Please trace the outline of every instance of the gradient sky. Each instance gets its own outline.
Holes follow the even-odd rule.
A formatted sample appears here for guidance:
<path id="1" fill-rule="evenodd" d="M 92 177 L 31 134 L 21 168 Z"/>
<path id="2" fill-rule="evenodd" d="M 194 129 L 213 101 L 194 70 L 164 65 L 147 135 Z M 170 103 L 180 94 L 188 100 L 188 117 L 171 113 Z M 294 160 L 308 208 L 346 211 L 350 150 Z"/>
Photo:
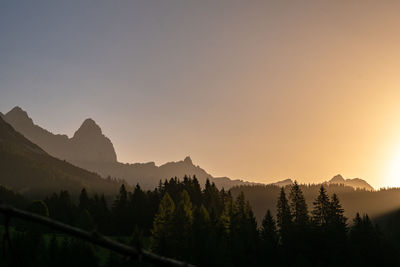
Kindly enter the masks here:
<path id="1" fill-rule="evenodd" d="M 121 162 L 141 162 L 154 161 L 158 164 L 182 159 L 187 155 L 213 175 L 263 182 L 292 178 L 302 182 L 320 182 L 340 173 L 347 177 L 362 177 L 377 188 L 384 186 L 400 186 L 400 77 L 400 1 L 394 1 L 164 1 L 16 1 L 0 1 L 0 111 L 5 112 L 17 105 L 28 111 L 36 123 L 55 133 L 66 133 L 71 136 L 86 117 L 93 118 L 113 142 Z"/>

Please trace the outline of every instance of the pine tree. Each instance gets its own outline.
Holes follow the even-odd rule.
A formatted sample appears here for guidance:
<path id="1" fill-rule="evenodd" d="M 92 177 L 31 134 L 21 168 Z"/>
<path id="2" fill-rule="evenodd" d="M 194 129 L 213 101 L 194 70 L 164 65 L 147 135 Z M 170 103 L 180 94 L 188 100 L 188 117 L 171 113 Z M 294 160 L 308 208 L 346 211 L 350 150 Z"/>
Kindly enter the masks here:
<path id="1" fill-rule="evenodd" d="M 327 249 L 326 250 L 330 252 L 326 257 L 330 257 L 330 261 L 336 265 L 342 265 L 346 262 L 347 254 L 346 256 L 347 246 L 347 225 L 346 223 L 347 219 L 344 215 L 344 211 L 336 194 L 333 194 L 331 200 L 330 204 L 330 208 L 329 221 L 325 229 L 325 237 Z"/>
<path id="2" fill-rule="evenodd" d="M 274 219 L 271 214 L 270 210 L 267 210 L 267 212 L 264 218 L 263 218 L 261 230 L 260 234 L 263 241 L 268 243 L 271 247 L 275 247 L 278 243 L 278 236 L 277 232 L 276 223 Z"/>
<path id="3" fill-rule="evenodd" d="M 332 197 L 330 211 L 330 218 L 332 225 L 333 229 L 336 231 L 342 232 L 342 234 L 346 234 L 347 229 L 347 225 L 346 223 L 347 219 L 344 215 L 344 211 L 336 194 L 333 194 Z"/>
<path id="4" fill-rule="evenodd" d="M 148 211 L 149 211 L 147 207 L 147 197 L 145 193 L 138 184 L 137 184 L 132 194 L 130 194 L 129 206 L 131 217 L 131 223 L 132 223 L 142 229 L 146 229 L 146 225 L 149 221 L 148 216 L 149 218 Z"/>
<path id="5" fill-rule="evenodd" d="M 114 223 L 113 229 L 117 235 L 128 235 L 132 234 L 133 228 L 134 226 L 132 222 L 132 215 L 129 211 L 128 200 L 128 193 L 124 184 L 122 184 L 119 191 L 119 194 L 113 204 L 112 211 L 112 216 Z"/>
<path id="6" fill-rule="evenodd" d="M 263 265 L 277 266 L 279 261 L 278 254 L 278 244 L 279 238 L 277 230 L 275 221 L 271 214 L 270 210 L 267 210 L 267 212 L 263 219 L 261 227 L 260 235 L 262 247 L 261 245 L 262 250 L 260 254 L 262 258 Z"/>
<path id="7" fill-rule="evenodd" d="M 314 204 L 314 208 L 312 212 L 312 220 L 315 226 L 324 227 L 326 227 L 329 222 L 331 213 L 331 204 L 329 198 L 323 185 L 321 185 L 318 197 L 317 198 L 313 203 Z"/>
<path id="8" fill-rule="evenodd" d="M 211 238 L 213 229 L 211 223 L 210 217 L 208 212 L 204 205 L 202 205 L 198 208 L 196 208 L 194 212 L 193 229 L 194 241 L 193 239 L 194 251 L 193 249 L 194 258 L 193 263 L 194 263 L 200 266 L 206 266 L 210 259 L 205 259 L 204 255 L 216 252 L 216 248 L 210 252 L 209 248 L 216 242 Z"/>
<path id="9" fill-rule="evenodd" d="M 381 244 L 381 236 L 378 230 L 372 223 L 367 214 L 362 217 L 358 212 L 353 220 L 353 224 L 350 230 L 350 235 L 349 235 L 351 250 L 353 255 L 352 259 L 353 265 L 360 266 L 376 266 L 382 263 L 382 259 L 384 258 L 382 245 Z"/>
<path id="10" fill-rule="evenodd" d="M 180 197 L 180 200 L 175 210 L 172 223 L 173 227 L 172 236 L 173 243 L 172 248 L 174 248 L 174 255 L 182 259 L 190 260 L 191 256 L 193 237 L 192 231 L 193 223 L 193 209 L 189 194 L 186 190 L 183 190 Z"/>
<path id="11" fill-rule="evenodd" d="M 78 205 L 81 210 L 86 210 L 84 209 L 88 210 L 89 208 L 89 202 L 90 202 L 87 192 L 85 188 L 84 187 L 81 191 L 79 198 L 79 205 Z"/>
<path id="12" fill-rule="evenodd" d="M 152 249 L 156 252 L 166 256 L 175 256 L 172 253 L 170 243 L 173 237 L 172 235 L 173 231 L 173 220 L 175 208 L 174 202 L 168 193 L 166 192 L 163 197 L 159 205 L 158 211 L 154 219 L 152 233 Z"/>
<path id="13" fill-rule="evenodd" d="M 231 242 L 231 249 L 234 263 L 239 266 L 243 266 L 247 264 L 251 266 L 255 264 L 257 248 L 259 244 L 259 234 L 257 230 L 257 224 L 253 213 L 249 203 L 245 198 L 244 194 L 245 193 L 241 192 L 236 199 L 233 208 L 231 219 L 231 228 L 230 232 Z"/>
<path id="14" fill-rule="evenodd" d="M 299 185 L 298 184 L 296 180 L 291 187 L 291 188 L 289 196 L 290 202 L 290 207 L 294 225 L 299 228 L 303 228 L 308 224 L 309 220 L 308 210 L 306 202 L 302 192 Z"/>
<path id="15" fill-rule="evenodd" d="M 289 238 L 291 233 L 292 227 L 292 215 L 291 213 L 289 204 L 283 187 L 282 186 L 280 193 L 277 204 L 277 224 L 279 228 L 279 232 L 281 240 L 282 245 L 285 246 L 289 245 Z"/>

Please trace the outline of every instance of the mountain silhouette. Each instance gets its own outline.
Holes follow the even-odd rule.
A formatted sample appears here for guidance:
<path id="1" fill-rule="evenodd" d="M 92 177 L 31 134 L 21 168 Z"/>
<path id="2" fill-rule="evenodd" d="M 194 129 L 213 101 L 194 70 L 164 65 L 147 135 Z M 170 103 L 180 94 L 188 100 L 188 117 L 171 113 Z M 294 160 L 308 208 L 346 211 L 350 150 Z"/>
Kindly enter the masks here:
<path id="1" fill-rule="evenodd" d="M 105 180 L 98 175 L 77 167 L 71 164 L 53 157 L 48 154 L 41 148 L 13 129 L 14 128 L 0 117 L 0 184 L 7 186 L 20 193 L 33 196 L 43 195 L 61 190 L 67 190 L 76 195 L 84 186 L 88 190 L 94 192 L 111 194 L 116 192 L 121 184 L 111 180 Z M 20 123 L 22 120 L 29 121 L 26 117 L 18 117 Z"/>
<path id="2" fill-rule="evenodd" d="M 71 163 L 82 168 L 98 173 L 104 177 L 112 176 L 126 180 L 129 184 L 134 185 L 138 183 L 145 189 L 153 189 L 158 185 L 159 181 L 173 177 L 182 178 L 184 175 L 195 176 L 203 186 L 208 178 L 220 188 L 228 189 L 232 186 L 250 184 L 257 184 L 238 180 L 232 180 L 226 177 L 215 178 L 200 167 L 193 164 L 192 159 L 188 156 L 184 160 L 175 162 L 169 162 L 160 166 L 156 166 L 155 162 L 126 164 L 118 162 L 115 150 L 111 141 L 103 134 L 101 129 L 93 119 L 86 119 L 81 126 L 70 139 L 67 135 L 54 134 L 36 125 L 26 112 L 19 107 L 15 107 L 3 116 L 5 120 L 28 139 L 41 147 L 48 153 L 53 156 Z"/>
<path id="3" fill-rule="evenodd" d="M 70 138 L 66 135 L 56 135 L 34 124 L 33 120 L 29 117 L 27 113 L 19 107 L 16 107 L 4 115 L 4 120 L 10 124 L 19 132 L 31 141 L 38 145 L 51 155 L 60 159 L 69 161 L 70 162 L 74 161 L 115 162 L 117 161 L 116 154 L 113 145 L 109 139 L 103 135 L 99 126 L 91 119 L 85 120 L 81 127 L 76 132 L 72 138 Z"/>
<path id="4" fill-rule="evenodd" d="M 359 178 L 347 179 L 345 179 L 339 174 L 335 176 L 332 179 L 325 183 L 332 184 L 342 184 L 346 186 L 350 186 L 356 189 L 374 190 L 375 189 L 364 180 Z"/>
<path id="5" fill-rule="evenodd" d="M 326 182 L 325 182 L 321 184 L 334 184 L 347 186 L 351 187 L 355 189 L 361 189 L 373 191 L 375 189 L 364 180 L 359 178 L 349 179 L 344 179 L 340 174 L 333 177 L 333 178 Z M 273 183 L 269 184 L 281 187 L 285 187 L 293 184 L 293 180 L 291 179 L 287 179 Z"/>
<path id="6" fill-rule="evenodd" d="M 284 179 L 286 180 L 279 181 L 271 184 L 271 185 L 275 185 L 281 187 L 285 187 L 285 186 L 293 184 L 293 181 L 290 179 Z"/>

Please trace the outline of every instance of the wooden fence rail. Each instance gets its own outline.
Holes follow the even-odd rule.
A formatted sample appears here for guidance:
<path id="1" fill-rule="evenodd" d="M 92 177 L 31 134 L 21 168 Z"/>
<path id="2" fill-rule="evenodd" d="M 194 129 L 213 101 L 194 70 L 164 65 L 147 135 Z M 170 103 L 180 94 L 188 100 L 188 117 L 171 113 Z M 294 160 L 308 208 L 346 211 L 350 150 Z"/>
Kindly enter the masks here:
<path id="1" fill-rule="evenodd" d="M 43 225 L 55 230 L 59 231 L 91 243 L 105 248 L 120 254 L 131 257 L 135 259 L 141 260 L 152 263 L 158 266 L 185 267 L 194 267 L 194 266 L 185 262 L 161 256 L 146 250 L 144 250 L 123 244 L 101 235 L 96 232 L 89 232 L 76 227 L 71 226 L 52 219 L 29 212 L 12 207 L 8 205 L 0 204 L 0 212 L 3 213 L 6 219 L 6 228 L 8 228 L 8 222 L 9 218 L 14 217 L 27 221 Z M 8 234 L 8 229 L 6 229 L 6 230 Z"/>

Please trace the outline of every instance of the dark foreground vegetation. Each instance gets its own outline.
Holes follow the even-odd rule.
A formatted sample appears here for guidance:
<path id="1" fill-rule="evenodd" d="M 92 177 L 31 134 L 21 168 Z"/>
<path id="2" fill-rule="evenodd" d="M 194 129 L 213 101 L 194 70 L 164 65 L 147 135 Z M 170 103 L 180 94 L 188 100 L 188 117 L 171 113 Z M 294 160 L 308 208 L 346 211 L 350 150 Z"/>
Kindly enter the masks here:
<path id="1" fill-rule="evenodd" d="M 182 182 L 175 178 L 160 184 L 154 191 L 143 191 L 138 185 L 131 193 L 122 185 L 119 193 L 110 204 L 103 195 L 90 195 L 83 189 L 77 202 L 73 201 L 66 190 L 49 196 L 43 200 L 31 202 L 5 188 L 0 188 L 1 201 L 88 230 L 94 230 L 128 244 L 148 249 L 162 255 L 186 261 L 201 266 L 396 266 L 400 266 L 398 234 L 387 235 L 371 222 L 367 215 L 357 215 L 351 220 L 345 218 L 343 209 L 337 196 L 328 194 L 322 185 L 309 210 L 300 186 L 296 183 L 286 190 L 280 189 L 276 207 L 276 217 L 267 209 L 261 224 L 257 225 L 252 209 L 244 194 L 240 192 L 234 199 L 229 191 L 219 190 L 209 181 L 202 190 L 196 178 L 185 177 Z M 11 221 L 11 246 L 6 242 L 2 243 L 0 266 L 149 266 L 148 264 L 125 258 L 89 244 L 39 226 L 16 220 Z M 1 228 L 2 237 L 5 229 Z"/>

